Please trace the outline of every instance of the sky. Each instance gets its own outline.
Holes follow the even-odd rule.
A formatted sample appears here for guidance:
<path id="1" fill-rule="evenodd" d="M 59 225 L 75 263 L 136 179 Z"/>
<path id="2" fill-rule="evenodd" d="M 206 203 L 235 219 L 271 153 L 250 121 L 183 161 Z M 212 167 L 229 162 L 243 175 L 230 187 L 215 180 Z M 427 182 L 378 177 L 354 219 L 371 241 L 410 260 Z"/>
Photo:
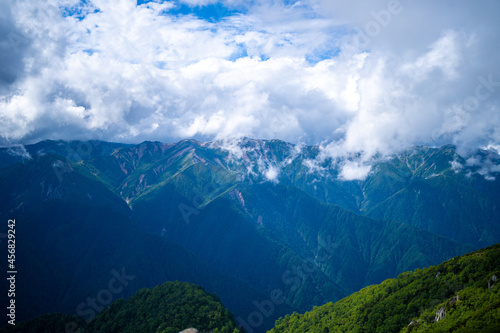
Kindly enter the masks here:
<path id="1" fill-rule="evenodd" d="M 361 0 L 355 1 L 319 0 L 222 0 L 135 1 L 123 0 L 0 0 L 0 145 L 35 143 L 44 139 L 83 140 L 93 139 L 137 144 L 145 140 L 168 142 L 189 139 L 204 141 L 250 137 L 260 139 L 279 139 L 294 143 L 322 145 L 324 152 L 333 157 L 358 156 L 361 167 L 375 156 L 385 156 L 416 145 L 440 146 L 452 143 L 464 155 L 482 147 L 497 149 L 500 145 L 500 2 L 496 0 Z"/>

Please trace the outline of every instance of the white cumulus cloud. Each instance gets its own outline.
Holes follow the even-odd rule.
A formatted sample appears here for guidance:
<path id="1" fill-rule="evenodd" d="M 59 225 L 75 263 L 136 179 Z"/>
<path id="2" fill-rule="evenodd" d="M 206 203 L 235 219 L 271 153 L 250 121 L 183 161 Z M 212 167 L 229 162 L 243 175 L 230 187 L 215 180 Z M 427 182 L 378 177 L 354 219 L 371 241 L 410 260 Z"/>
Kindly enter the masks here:
<path id="1" fill-rule="evenodd" d="M 500 4 L 492 0 L 478 4 L 465 1 L 369 1 L 363 0 L 348 2 L 319 0 L 297 1 L 233 1 L 193 0 L 148 2 L 140 5 L 130 0 L 96 0 L 84 2 L 76 0 L 15 0 L 1 3 L 0 43 L 2 66 L 0 73 L 0 133 L 3 143 L 30 143 L 45 139 L 98 139 L 129 142 L 148 140 L 173 141 L 186 138 L 217 140 L 244 136 L 267 139 L 277 138 L 296 143 L 323 144 L 323 156 L 335 159 L 349 159 L 341 176 L 347 179 L 363 177 L 369 172 L 370 161 L 415 145 L 455 144 L 464 155 L 479 147 L 500 144 L 500 70 L 497 59 L 500 25 L 496 17 Z M 205 6 L 217 6 L 221 16 L 216 20 L 202 15 Z M 174 11 L 183 3 L 193 9 L 193 13 L 178 14 Z"/>

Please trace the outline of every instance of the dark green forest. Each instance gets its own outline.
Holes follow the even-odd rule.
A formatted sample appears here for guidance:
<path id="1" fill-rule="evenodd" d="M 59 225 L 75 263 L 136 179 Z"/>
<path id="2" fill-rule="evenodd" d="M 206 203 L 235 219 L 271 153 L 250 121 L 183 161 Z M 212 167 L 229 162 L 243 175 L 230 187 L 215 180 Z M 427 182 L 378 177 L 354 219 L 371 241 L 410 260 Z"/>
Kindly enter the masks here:
<path id="1" fill-rule="evenodd" d="M 57 313 L 42 315 L 34 319 L 16 325 L 4 327 L 0 332 L 39 333 L 79 332 L 96 333 L 133 333 L 137 332 L 150 333 L 177 333 L 188 328 L 195 328 L 201 333 L 238 333 L 233 315 L 222 305 L 216 295 L 208 293 L 201 287 L 187 283 L 177 282 L 167 282 L 152 289 L 142 289 L 127 300 L 121 299 L 117 300 L 97 315 L 98 316 L 87 324 L 81 317 Z"/>
<path id="2" fill-rule="evenodd" d="M 125 333 L 142 332 L 175 333 L 188 328 L 196 328 L 202 333 L 208 332 L 217 333 L 229 333 L 238 332 L 233 316 L 221 303 L 216 295 L 207 293 L 200 287 L 186 283 L 176 282 L 167 282 L 152 289 L 142 289 L 127 300 L 119 300 L 114 302 L 97 316 L 88 326 L 88 332 L 115 332 Z"/>

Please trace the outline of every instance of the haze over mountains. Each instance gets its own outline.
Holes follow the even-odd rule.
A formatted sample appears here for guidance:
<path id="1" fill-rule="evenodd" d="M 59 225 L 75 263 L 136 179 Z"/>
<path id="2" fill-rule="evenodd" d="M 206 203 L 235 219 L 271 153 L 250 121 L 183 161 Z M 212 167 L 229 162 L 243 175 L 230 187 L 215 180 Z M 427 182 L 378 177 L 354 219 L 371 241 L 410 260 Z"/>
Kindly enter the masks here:
<path id="1" fill-rule="evenodd" d="M 500 242 L 500 190 L 497 166 L 500 158 L 494 151 L 478 151 L 474 161 L 462 159 L 451 145 L 440 148 L 417 147 L 375 164 L 364 180 L 349 180 L 337 162 L 322 158 L 318 146 L 297 146 L 281 141 L 244 139 L 236 143 L 220 142 L 202 143 L 188 139 L 171 145 L 151 141 L 136 145 L 91 141 L 46 141 L 22 147 L 2 149 L 0 159 L 3 168 L 0 174 L 1 202 L 1 218 L 18 220 L 18 260 L 24 271 L 19 276 L 19 319 L 27 319 L 39 314 L 53 312 L 76 313 L 89 320 L 113 300 L 131 295 L 141 288 L 176 280 L 198 284 L 210 292 L 216 292 L 225 306 L 234 313 L 238 323 L 259 333 L 271 328 L 277 318 L 294 311 L 304 312 L 315 306 L 338 300 L 362 288 L 407 271 L 435 264 L 464 253 Z M 98 296 L 116 274 L 126 276 L 124 288 L 110 300 Z M 89 299 L 98 299 L 94 307 Z"/>

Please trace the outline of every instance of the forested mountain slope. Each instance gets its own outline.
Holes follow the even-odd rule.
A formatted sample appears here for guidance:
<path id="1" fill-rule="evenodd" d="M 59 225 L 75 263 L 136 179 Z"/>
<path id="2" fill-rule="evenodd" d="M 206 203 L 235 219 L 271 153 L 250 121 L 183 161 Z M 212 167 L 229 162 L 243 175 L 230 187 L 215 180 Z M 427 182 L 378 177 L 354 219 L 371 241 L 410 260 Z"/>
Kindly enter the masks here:
<path id="1" fill-rule="evenodd" d="M 497 245 L 462 256 L 453 258 L 439 265 L 400 274 L 397 279 L 389 279 L 380 284 L 367 287 L 337 302 L 317 307 L 302 315 L 298 314 L 288 315 L 278 321 L 270 333 L 289 332 L 428 332 L 498 332 L 500 328 L 500 301 L 498 277 L 500 276 L 500 245 Z"/>
<path id="2" fill-rule="evenodd" d="M 31 145 L 0 149 L 1 218 L 18 220 L 18 260 L 26 269 L 19 277 L 20 321 L 45 312 L 88 313 L 88 307 L 78 308 L 89 297 L 94 297 L 112 277 L 111 272 L 123 270 L 136 277 L 117 297 L 128 297 L 140 289 L 175 280 L 196 283 L 211 292 L 217 292 L 224 305 L 234 312 L 237 320 L 257 332 L 271 328 L 277 318 L 293 311 L 305 312 L 315 306 L 338 300 L 363 287 L 414 269 L 432 265 L 500 240 L 499 206 L 500 190 L 497 168 L 498 155 L 490 151 L 478 151 L 476 158 L 482 165 L 461 158 L 452 147 L 434 148 L 419 147 L 376 163 L 364 181 L 340 178 L 338 161 L 321 159 L 321 147 L 297 146 L 283 141 L 243 139 L 237 142 L 201 142 L 186 140 L 172 144 L 146 142 L 136 145 L 89 141 L 46 141 Z M 261 311 L 259 304 L 267 303 L 277 292 L 285 301 L 274 303 L 272 311 Z M 52 287 L 57 280 L 59 288 Z"/>
<path id="3" fill-rule="evenodd" d="M 26 333 L 82 332 L 109 333 L 133 333 L 137 332 L 150 333 L 177 333 L 182 330 L 192 328 L 201 333 L 239 333 L 233 315 L 220 302 L 217 296 L 206 292 L 199 286 L 178 282 L 167 282 L 151 289 L 141 289 L 127 300 L 119 299 L 115 301 L 94 319 L 87 322 L 79 317 L 57 313 L 42 315 L 31 320 L 12 326 L 0 328 L 0 332 L 11 333 L 19 332 Z"/>

